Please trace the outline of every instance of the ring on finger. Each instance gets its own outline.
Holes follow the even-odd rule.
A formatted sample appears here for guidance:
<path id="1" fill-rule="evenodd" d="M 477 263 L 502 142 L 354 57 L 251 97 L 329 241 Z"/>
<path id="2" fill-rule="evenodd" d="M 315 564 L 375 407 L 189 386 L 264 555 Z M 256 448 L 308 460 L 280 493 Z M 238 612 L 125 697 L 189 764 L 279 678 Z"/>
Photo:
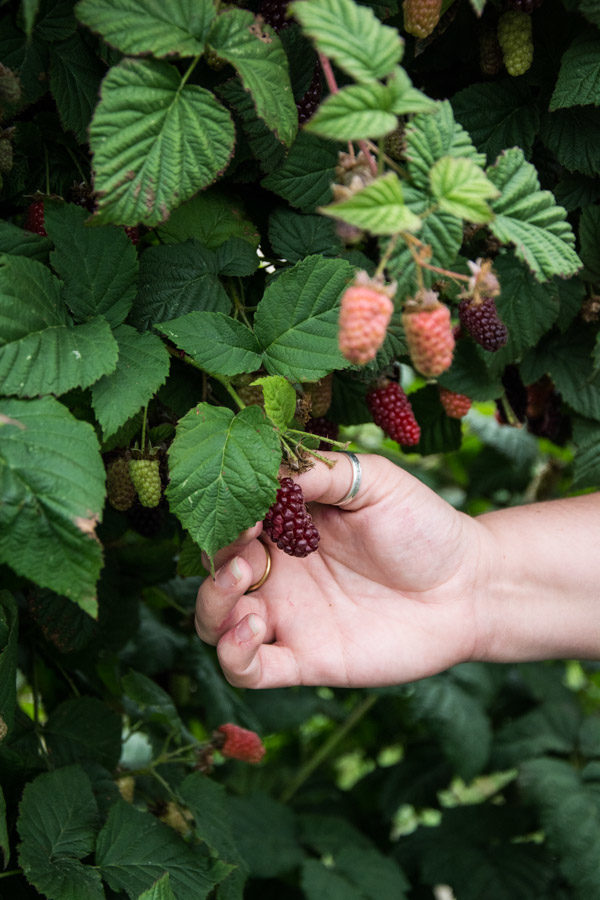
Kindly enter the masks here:
<path id="1" fill-rule="evenodd" d="M 345 495 L 339 500 L 337 501 L 336 505 L 341 506 L 350 502 L 357 494 L 360 488 L 362 479 L 362 469 L 358 456 L 352 452 L 348 451 L 344 451 L 352 466 L 352 481 L 349 489 Z"/>
<path id="2" fill-rule="evenodd" d="M 254 592 L 263 586 L 270 574 L 272 561 L 270 552 L 266 544 L 261 542 L 266 554 L 266 562 L 265 569 L 260 579 L 256 582 L 248 587 L 246 593 Z"/>

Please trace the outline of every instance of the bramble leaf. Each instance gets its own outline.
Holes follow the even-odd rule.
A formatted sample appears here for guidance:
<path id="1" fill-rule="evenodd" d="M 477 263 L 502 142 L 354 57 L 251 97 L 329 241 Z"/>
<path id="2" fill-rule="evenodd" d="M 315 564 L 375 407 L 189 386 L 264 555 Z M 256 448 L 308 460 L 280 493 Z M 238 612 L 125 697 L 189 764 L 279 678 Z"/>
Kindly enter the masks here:
<path id="1" fill-rule="evenodd" d="M 429 173 L 435 162 L 446 156 L 465 158 L 480 166 L 485 165 L 485 155 L 477 152 L 468 133 L 455 121 L 451 105 L 448 101 L 443 101 L 430 113 L 417 115 L 408 125 L 406 131 L 406 155 L 409 162 L 408 169 L 413 184 L 422 190 L 429 191 Z"/>
<path id="2" fill-rule="evenodd" d="M 155 326 L 181 349 L 191 356 L 200 367 L 211 374 L 230 376 L 257 369 L 261 362 L 260 347 L 251 330 L 245 325 L 220 312 L 200 311 L 192 311 L 186 315 Z"/>
<path id="3" fill-rule="evenodd" d="M 421 228 L 422 220 L 407 207 L 404 199 L 402 183 L 396 173 L 388 172 L 352 195 L 350 198 L 319 208 L 321 213 L 341 220 L 376 235 L 392 235 L 402 231 L 414 232 Z"/>
<path id="4" fill-rule="evenodd" d="M 452 105 L 455 117 L 470 135 L 476 147 L 487 155 L 488 162 L 492 163 L 501 151 L 514 146 L 521 147 L 526 157 L 530 156 L 539 127 L 540 119 L 539 106 L 533 102 L 530 89 L 514 77 L 497 82 L 473 84 L 455 94 L 452 99 Z"/>
<path id="5" fill-rule="evenodd" d="M 362 140 L 380 137 L 394 130 L 397 124 L 397 117 L 391 108 L 392 104 L 392 96 L 390 90 L 385 85 L 376 82 L 365 84 L 356 84 L 343 87 L 337 92 L 329 95 L 307 123 L 304 130 L 315 133 L 323 137 L 340 141 Z"/>
<path id="6" fill-rule="evenodd" d="M 331 200 L 331 184 L 335 178 L 335 170 L 338 160 L 338 150 L 335 144 L 303 131 L 299 133 L 284 162 L 261 182 L 263 186 L 287 200 L 291 205 L 307 212 L 313 212 L 317 206 Z"/>
<path id="7" fill-rule="evenodd" d="M 549 107 L 550 111 L 566 107 L 591 105 L 600 106 L 600 40 L 594 37 L 590 37 L 589 33 L 578 37 L 571 45 L 562 56 L 558 78 L 551 98 Z"/>
<path id="8" fill-rule="evenodd" d="M 440 209 L 458 218 L 477 223 L 489 222 L 493 218 L 493 214 L 486 200 L 499 196 L 499 191 L 487 178 L 481 168 L 470 159 L 447 156 L 436 161 L 430 172 L 430 186 L 432 194 L 439 204 Z"/>
<path id="9" fill-rule="evenodd" d="M 263 391 L 265 412 L 278 429 L 284 430 L 289 426 L 295 414 L 297 397 L 294 388 L 284 377 L 276 375 L 256 378 L 251 385 L 260 385 Z"/>

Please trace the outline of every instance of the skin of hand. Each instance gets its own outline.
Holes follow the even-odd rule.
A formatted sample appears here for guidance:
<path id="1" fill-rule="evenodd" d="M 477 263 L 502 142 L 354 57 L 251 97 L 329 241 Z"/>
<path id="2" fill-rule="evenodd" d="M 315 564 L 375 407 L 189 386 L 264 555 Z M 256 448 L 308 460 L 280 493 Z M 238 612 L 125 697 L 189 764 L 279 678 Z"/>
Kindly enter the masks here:
<path id="1" fill-rule="evenodd" d="M 216 578 L 207 578 L 199 590 L 196 609 L 196 627 L 201 640 L 217 646 L 218 659 L 229 682 L 239 687 L 268 688 L 300 684 L 351 687 L 381 686 L 416 680 L 473 657 L 477 651 L 477 586 L 487 533 L 475 520 L 455 510 L 414 477 L 381 456 L 361 454 L 362 484 L 356 497 L 342 508 L 335 505 L 348 491 L 352 475 L 350 462 L 344 454 L 324 453 L 335 464 L 332 469 L 320 462 L 297 478 L 321 537 L 318 550 L 302 560 L 288 556 L 262 535 L 262 522 L 242 534 L 236 542 L 215 554 Z M 270 576 L 256 592 L 244 594 L 249 586 L 259 580 L 265 569 L 266 555 L 261 539 L 268 545 L 272 560 Z"/>

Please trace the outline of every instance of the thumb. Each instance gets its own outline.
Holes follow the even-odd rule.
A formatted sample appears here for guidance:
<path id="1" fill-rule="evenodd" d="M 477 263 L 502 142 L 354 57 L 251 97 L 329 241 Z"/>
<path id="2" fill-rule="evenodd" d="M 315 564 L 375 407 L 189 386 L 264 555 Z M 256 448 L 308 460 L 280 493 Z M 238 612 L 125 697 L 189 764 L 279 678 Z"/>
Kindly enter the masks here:
<path id="1" fill-rule="evenodd" d="M 381 472 L 381 462 L 385 465 L 388 461 L 375 455 L 365 454 L 358 455 L 341 452 L 323 452 L 321 455 L 331 462 L 331 467 L 317 459 L 314 466 L 305 472 L 294 477 L 295 481 L 301 486 L 306 502 L 316 502 L 333 505 L 337 505 L 347 497 L 349 492 L 358 488 L 354 497 L 343 505 L 343 509 L 357 510 L 378 501 L 384 492 L 385 477 Z"/>

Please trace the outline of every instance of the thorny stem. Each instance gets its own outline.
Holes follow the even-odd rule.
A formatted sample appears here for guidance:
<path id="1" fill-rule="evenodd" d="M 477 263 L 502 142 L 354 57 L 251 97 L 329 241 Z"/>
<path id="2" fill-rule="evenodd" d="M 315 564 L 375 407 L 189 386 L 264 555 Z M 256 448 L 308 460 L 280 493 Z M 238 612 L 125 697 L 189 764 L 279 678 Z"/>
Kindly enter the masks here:
<path id="1" fill-rule="evenodd" d="M 282 793 L 280 799 L 282 803 L 287 803 L 318 767 L 330 754 L 360 720 L 372 707 L 378 698 L 377 694 L 371 694 L 355 707 L 345 721 L 332 733 L 328 739 L 300 769 L 295 777 Z"/>
<path id="2" fill-rule="evenodd" d="M 456 281 L 469 282 L 470 277 L 466 275 L 436 266 L 425 261 L 423 257 L 426 252 L 430 256 L 430 248 L 413 235 L 407 232 L 403 232 L 402 235 L 414 260 L 417 269 L 417 273 L 418 286 L 421 291 L 424 287 L 422 273 L 422 268 L 450 278 Z"/>

